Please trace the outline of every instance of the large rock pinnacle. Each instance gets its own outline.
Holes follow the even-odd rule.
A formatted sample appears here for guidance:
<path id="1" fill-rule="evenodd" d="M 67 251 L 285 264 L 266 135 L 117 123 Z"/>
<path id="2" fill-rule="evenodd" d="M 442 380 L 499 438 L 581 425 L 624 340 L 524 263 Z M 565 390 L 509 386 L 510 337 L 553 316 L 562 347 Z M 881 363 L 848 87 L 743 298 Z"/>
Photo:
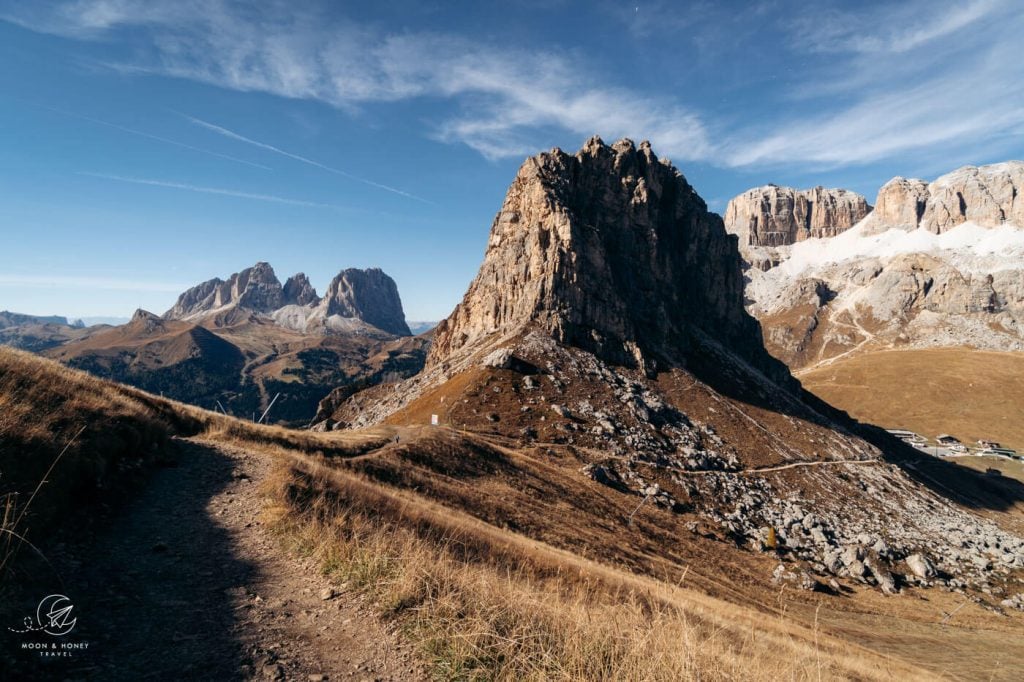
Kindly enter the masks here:
<path id="1" fill-rule="evenodd" d="M 712 213 L 675 167 L 658 159 L 646 141 L 638 148 L 627 138 L 609 146 L 594 136 L 574 156 L 557 149 L 529 158 L 521 167 L 493 224 L 483 264 L 460 305 L 438 328 L 427 365 L 437 364 L 484 347 L 497 337 L 533 329 L 545 332 L 560 342 L 587 350 L 608 361 L 652 369 L 684 363 L 694 340 L 711 338 L 772 376 L 789 375 L 763 351 L 759 326 L 744 310 L 741 265 L 735 237 L 727 235 L 720 217 Z"/>

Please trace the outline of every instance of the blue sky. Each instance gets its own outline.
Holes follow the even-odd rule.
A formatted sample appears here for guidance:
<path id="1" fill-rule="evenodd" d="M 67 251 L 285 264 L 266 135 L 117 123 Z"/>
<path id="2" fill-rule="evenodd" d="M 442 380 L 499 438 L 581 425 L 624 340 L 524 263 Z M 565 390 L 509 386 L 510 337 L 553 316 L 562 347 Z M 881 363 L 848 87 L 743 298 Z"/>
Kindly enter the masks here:
<path id="1" fill-rule="evenodd" d="M 1015 0 L 871 2 L 572 2 L 513 0 L 504 3 L 400 2 L 364 3 L 84 0 L 49 3 L 0 1 L 0 308 L 38 314 L 128 315 L 139 306 L 162 313 L 187 286 L 267 259 L 282 278 L 304 270 L 320 292 L 341 268 L 380 266 L 397 280 L 409 319 L 440 319 L 459 300 L 481 261 L 490 223 L 519 164 L 527 155 L 556 146 L 575 151 L 590 134 L 651 140 L 658 155 L 672 159 L 714 210 L 722 212 L 729 197 L 763 183 L 842 186 L 873 196 L 894 174 L 930 178 L 959 166 L 1024 157 L 1024 8 Z"/>

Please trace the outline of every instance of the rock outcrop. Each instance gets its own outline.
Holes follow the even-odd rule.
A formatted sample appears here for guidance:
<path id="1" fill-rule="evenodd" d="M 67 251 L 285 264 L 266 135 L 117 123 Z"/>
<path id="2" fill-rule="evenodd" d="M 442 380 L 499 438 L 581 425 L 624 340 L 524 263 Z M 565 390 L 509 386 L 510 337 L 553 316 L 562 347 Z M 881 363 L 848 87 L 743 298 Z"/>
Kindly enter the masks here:
<path id="1" fill-rule="evenodd" d="M 283 288 L 284 303 L 287 305 L 297 305 L 301 306 L 316 305 L 320 302 L 320 298 L 318 297 L 314 288 L 304 273 L 299 273 L 288 278 Z"/>
<path id="2" fill-rule="evenodd" d="M 811 238 L 825 238 L 835 236 L 856 224 L 872 210 L 863 196 L 843 189 L 827 189 L 820 186 L 805 191 L 770 184 L 749 190 L 731 200 L 725 211 L 725 229 L 739 237 L 740 249 L 748 263 L 759 269 L 771 267 L 779 257 L 774 250 Z"/>
<path id="3" fill-rule="evenodd" d="M 409 336 L 411 333 L 407 324 L 396 284 L 393 279 L 378 268 L 363 269 L 347 269 L 338 274 L 329 285 L 320 306 L 325 316 L 337 315 L 346 318 L 356 318 L 387 332 L 400 336 Z"/>
<path id="4" fill-rule="evenodd" d="M 874 210 L 859 224 L 839 236 L 774 248 L 749 246 L 746 256 L 755 267 L 748 272 L 747 297 L 750 311 L 761 320 L 770 351 L 795 369 L 862 349 L 867 351 L 895 347 L 921 348 L 963 346 L 994 350 L 1024 349 L 1024 205 L 1024 162 L 1011 161 L 979 167 L 966 166 L 930 182 L 896 176 L 879 190 Z M 824 287 L 832 294 L 816 304 L 806 291 Z M 747 205 L 746 193 L 729 205 Z"/>
<path id="5" fill-rule="evenodd" d="M 966 166 L 937 179 L 929 185 L 927 202 L 919 225 L 934 233 L 942 233 L 968 220 L 984 226 L 993 226 L 1008 222 L 1024 227 L 1024 162 L 1013 161 L 977 167 Z"/>
<path id="6" fill-rule="evenodd" d="M 306 275 L 302 272 L 289 277 L 283 287 L 268 263 L 261 262 L 232 276 L 226 281 L 215 278 L 197 285 L 180 295 L 175 305 L 163 315 L 164 319 L 193 321 L 216 325 L 239 323 L 253 314 L 267 318 L 280 326 L 306 333 L 367 333 L 406 336 L 410 334 L 395 281 L 379 269 L 345 269 L 332 280 L 324 297 L 320 298 Z"/>
<path id="7" fill-rule="evenodd" d="M 541 499 L 545 520 L 552 518 L 545 500 L 570 494 L 575 503 L 565 507 L 575 534 L 585 521 L 612 527 L 645 502 L 665 519 L 673 547 L 712 538 L 786 558 L 778 577 L 792 575 L 805 590 L 840 580 L 873 585 L 894 596 L 909 585 L 993 589 L 988 576 L 971 566 L 986 546 L 1024 548 L 1024 542 L 944 501 L 901 471 L 891 460 L 916 458 L 912 449 L 874 429 L 865 428 L 807 393 L 764 351 L 758 326 L 744 311 L 742 265 L 736 240 L 675 169 L 655 156 L 649 145 L 622 140 L 610 146 L 593 137 L 576 155 L 556 150 L 529 158 L 521 167 L 494 222 L 481 268 L 456 310 L 439 325 L 423 371 L 407 379 L 357 392 L 337 391 L 320 405 L 317 430 L 357 427 L 383 422 L 450 426 L 375 455 L 371 464 L 354 463 L 363 474 L 451 500 L 462 483 L 503 502 L 490 519 L 518 518 L 514 511 Z M 812 310 L 826 305 L 836 296 L 827 281 L 802 286 L 801 296 Z M 934 558 L 935 575 L 921 579 L 901 560 L 922 552 Z M 908 298 L 927 296 L 923 275 L 904 292 Z M 670 518 L 688 518 L 689 535 L 670 525 Z M 484 444 L 501 442 L 501 455 L 491 455 Z M 509 448 L 525 454 L 506 467 Z M 639 523 L 629 532 L 654 540 Z M 1013 570 L 1024 566 L 1024 558 L 1012 557 Z M 444 474 L 446 488 L 429 484 Z M 928 465 L 915 459 L 909 471 Z"/>
<path id="8" fill-rule="evenodd" d="M 1008 222 L 1024 227 L 1024 161 L 1009 161 L 985 166 L 965 166 L 938 178 L 930 183 L 919 179 L 893 178 L 880 189 L 876 203 L 876 208 L 869 221 L 871 231 L 879 232 L 891 228 L 910 230 L 921 228 L 936 234 L 944 233 L 965 222 L 972 222 L 985 227 L 994 227 Z"/>
<path id="9" fill-rule="evenodd" d="M 743 279 L 736 243 L 678 170 L 656 156 L 646 141 L 637 148 L 629 139 L 608 146 L 595 136 L 574 156 L 557 149 L 529 158 L 521 167 L 494 222 L 481 269 L 454 313 L 438 325 L 427 365 L 436 365 L 478 349 L 500 336 L 534 329 L 549 335 L 561 343 L 583 349 L 607 361 L 650 371 L 683 363 L 696 337 L 710 336 L 754 366 L 783 382 L 789 375 L 764 353 L 759 326 L 743 309 Z"/>
<path id="10" fill-rule="evenodd" d="M 916 229 L 924 213 L 929 193 L 927 184 L 924 180 L 895 177 L 880 188 L 877 197 L 872 219 L 884 229 L 891 227 L 909 230 Z"/>
<path id="11" fill-rule="evenodd" d="M 216 278 L 206 281 L 184 292 L 173 307 L 164 314 L 165 319 L 186 319 L 233 305 L 239 308 L 256 312 L 270 313 L 284 305 L 284 295 L 282 285 L 276 276 L 272 267 L 266 262 L 259 262 L 253 266 L 234 274 L 226 281 Z"/>

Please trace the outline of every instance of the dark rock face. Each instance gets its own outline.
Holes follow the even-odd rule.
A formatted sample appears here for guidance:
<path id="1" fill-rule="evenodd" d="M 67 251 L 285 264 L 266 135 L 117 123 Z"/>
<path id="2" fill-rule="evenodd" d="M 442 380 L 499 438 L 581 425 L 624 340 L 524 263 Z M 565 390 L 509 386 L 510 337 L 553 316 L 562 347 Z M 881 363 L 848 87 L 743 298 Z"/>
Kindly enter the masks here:
<path id="1" fill-rule="evenodd" d="M 184 292 L 172 308 L 163 315 L 167 319 L 181 319 L 233 304 L 238 307 L 257 312 L 270 312 L 279 308 L 286 303 L 282 286 L 270 265 L 264 262 L 260 262 L 255 265 L 231 276 L 227 281 L 214 278 Z"/>
<path id="2" fill-rule="evenodd" d="M 627 139 L 608 146 L 595 136 L 574 156 L 557 149 L 529 158 L 520 169 L 491 228 L 487 251 L 478 275 L 451 316 L 438 326 L 427 366 L 435 365 L 484 345 L 489 337 L 529 328 L 542 330 L 562 343 L 582 348 L 608 361 L 652 369 L 684 363 L 694 341 L 712 339 L 778 381 L 791 381 L 785 368 L 764 351 L 759 324 L 744 311 L 742 272 L 736 238 L 727 233 L 719 216 L 708 211 L 705 203 L 673 166 L 657 158 L 646 141 L 637 148 Z"/>
<path id="3" fill-rule="evenodd" d="M 228 287 L 222 287 L 223 293 L 221 298 L 227 302 L 237 301 L 239 307 L 259 312 L 269 312 L 281 307 L 284 303 L 283 289 L 272 268 L 268 263 L 260 262 L 251 268 L 247 268 L 231 278 L 227 283 Z"/>
<path id="4" fill-rule="evenodd" d="M 290 304 L 303 306 L 308 305 L 316 305 L 320 300 L 315 290 L 304 273 L 299 273 L 288 278 L 285 284 L 283 290 L 284 301 L 286 305 Z"/>
<path id="5" fill-rule="evenodd" d="M 409 336 L 411 333 L 407 324 L 396 284 L 393 279 L 378 268 L 363 269 L 347 269 L 343 271 L 332 280 L 320 304 L 327 316 L 338 315 L 342 317 L 357 318 L 384 331 L 401 336 Z"/>

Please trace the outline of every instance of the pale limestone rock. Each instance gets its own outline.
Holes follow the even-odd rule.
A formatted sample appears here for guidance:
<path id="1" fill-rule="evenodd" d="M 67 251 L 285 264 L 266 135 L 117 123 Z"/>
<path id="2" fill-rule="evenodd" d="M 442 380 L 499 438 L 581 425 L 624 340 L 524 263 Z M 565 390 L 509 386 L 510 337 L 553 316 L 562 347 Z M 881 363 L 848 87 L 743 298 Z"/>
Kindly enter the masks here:
<path id="1" fill-rule="evenodd" d="M 879 231 L 893 227 L 908 230 L 916 229 L 924 212 L 929 194 L 928 183 L 924 180 L 896 177 L 889 181 L 879 190 L 872 216 L 872 222 L 877 225 Z"/>
<path id="2" fill-rule="evenodd" d="M 731 200 L 726 209 L 724 221 L 727 230 L 738 236 L 740 249 L 746 261 L 758 269 L 768 269 L 786 258 L 785 247 L 809 238 L 832 237 L 850 228 L 864 218 L 872 210 L 863 196 L 843 189 L 826 189 L 819 186 L 805 191 L 771 184 L 749 190 Z"/>
<path id="3" fill-rule="evenodd" d="M 966 221 L 971 221 L 984 226 L 994 226 L 1008 221 L 1024 228 L 1024 163 L 1018 160 L 978 167 L 966 166 L 935 180 L 928 187 L 929 196 L 921 221 L 921 226 L 934 233 L 942 233 Z"/>

